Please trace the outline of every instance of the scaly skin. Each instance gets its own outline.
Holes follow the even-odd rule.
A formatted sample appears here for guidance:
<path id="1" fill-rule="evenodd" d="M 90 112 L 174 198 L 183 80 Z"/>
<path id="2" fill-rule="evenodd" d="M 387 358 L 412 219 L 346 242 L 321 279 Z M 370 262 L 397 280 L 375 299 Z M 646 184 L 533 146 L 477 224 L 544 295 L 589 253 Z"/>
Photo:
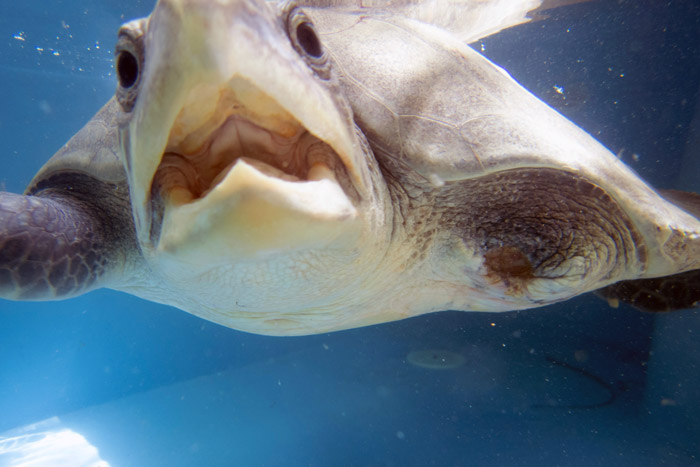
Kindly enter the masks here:
<path id="1" fill-rule="evenodd" d="M 51 299 L 77 295 L 94 287 L 96 280 L 103 274 L 108 261 L 104 251 L 106 242 L 102 230 L 85 207 L 69 198 L 26 196 L 9 193 L 0 193 L 0 295 L 19 300 Z"/>
<path id="2" fill-rule="evenodd" d="M 112 273 L 123 270 L 129 250 L 135 251 L 133 224 L 124 205 L 129 202 L 125 187 L 101 182 L 88 176 L 74 173 L 57 173 L 33 187 L 27 195 L 0 192 L 0 297 L 19 300 L 46 300 L 76 296 L 103 285 L 103 280 Z"/>

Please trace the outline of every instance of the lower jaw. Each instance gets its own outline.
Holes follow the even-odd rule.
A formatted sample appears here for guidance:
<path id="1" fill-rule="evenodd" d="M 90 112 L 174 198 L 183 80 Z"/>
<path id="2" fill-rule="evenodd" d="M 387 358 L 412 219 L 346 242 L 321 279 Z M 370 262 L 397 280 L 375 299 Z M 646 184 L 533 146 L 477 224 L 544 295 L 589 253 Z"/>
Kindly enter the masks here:
<path id="1" fill-rule="evenodd" d="M 269 168 L 245 159 L 237 159 L 219 183 L 198 200 L 185 188 L 170 190 L 165 201 L 160 237 L 156 245 L 159 252 L 188 263 L 211 266 L 212 262 L 223 264 L 250 257 L 312 247 L 318 248 L 348 232 L 357 217 L 357 211 L 336 179 L 333 171 L 325 163 L 317 162 L 308 170 L 308 181 L 291 181 L 275 177 Z"/>

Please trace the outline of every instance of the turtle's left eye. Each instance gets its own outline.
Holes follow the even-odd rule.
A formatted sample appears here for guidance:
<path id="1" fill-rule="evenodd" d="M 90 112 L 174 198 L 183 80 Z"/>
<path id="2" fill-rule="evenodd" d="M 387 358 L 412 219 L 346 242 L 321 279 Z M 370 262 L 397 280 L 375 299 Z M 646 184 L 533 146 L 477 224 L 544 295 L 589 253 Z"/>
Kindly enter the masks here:
<path id="1" fill-rule="evenodd" d="M 144 68 L 145 52 L 144 39 L 146 23 L 146 19 L 141 19 L 127 23 L 120 28 L 118 39 L 115 50 L 115 66 L 118 83 L 116 95 L 118 101 L 125 112 L 130 112 L 134 107 L 138 94 L 139 83 L 141 80 L 141 75 Z"/>
<path id="2" fill-rule="evenodd" d="M 323 49 L 319 39 L 314 30 L 313 26 L 308 22 L 302 22 L 296 26 L 296 32 L 297 40 L 301 48 L 310 56 L 314 58 L 320 58 L 323 54 Z"/>
<path id="3" fill-rule="evenodd" d="M 134 55 L 130 52 L 122 49 L 117 56 L 116 65 L 120 87 L 129 88 L 137 81 L 139 73 L 139 66 L 138 61 Z"/>

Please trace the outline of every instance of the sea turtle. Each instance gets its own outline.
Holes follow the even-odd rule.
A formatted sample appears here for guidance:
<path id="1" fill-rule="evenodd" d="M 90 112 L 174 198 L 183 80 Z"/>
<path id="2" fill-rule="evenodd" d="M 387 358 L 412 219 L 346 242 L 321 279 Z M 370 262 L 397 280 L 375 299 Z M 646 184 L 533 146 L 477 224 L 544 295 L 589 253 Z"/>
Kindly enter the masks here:
<path id="1" fill-rule="evenodd" d="M 475 2 L 454 14 L 434 15 L 435 10 L 405 2 L 395 9 L 265 3 L 260 0 L 160 0 L 150 17 L 130 22 L 120 28 L 116 50 L 117 91 L 115 97 L 39 171 L 24 195 L 0 193 L 0 297 L 22 300 L 68 298 L 104 286 L 177 307 L 225 326 L 256 333 L 276 335 L 311 334 L 389 321 L 441 310 L 505 311 L 540 306 L 628 280 L 606 296 L 631 298 L 644 307 L 655 296 L 662 307 L 691 307 L 700 296 L 692 287 L 682 300 L 668 302 L 675 289 L 660 290 L 653 277 L 672 276 L 668 283 L 691 285 L 700 264 L 700 224 L 696 196 L 670 192 L 662 197 L 594 139 L 518 85 L 505 72 L 464 43 L 522 21 L 542 1 Z M 521 6 L 518 14 L 503 14 L 504 4 Z"/>

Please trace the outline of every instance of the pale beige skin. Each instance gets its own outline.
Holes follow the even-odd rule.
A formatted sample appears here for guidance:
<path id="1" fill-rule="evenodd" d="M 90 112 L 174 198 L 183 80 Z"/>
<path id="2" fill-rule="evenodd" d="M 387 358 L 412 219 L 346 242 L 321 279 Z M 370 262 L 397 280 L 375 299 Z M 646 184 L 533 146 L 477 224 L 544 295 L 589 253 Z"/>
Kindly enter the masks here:
<path id="1" fill-rule="evenodd" d="M 138 80 L 121 88 L 88 129 L 81 133 L 38 174 L 35 183 L 60 169 L 91 173 L 129 191 L 137 248 L 122 247 L 117 254 L 119 267 L 108 270 L 92 287 L 109 287 L 173 306 L 229 327 L 259 334 L 282 335 L 312 334 L 390 321 L 440 310 L 502 311 L 527 308 L 560 301 L 623 279 L 662 276 L 699 268 L 698 220 L 660 197 L 603 146 L 521 87 L 505 73 L 449 32 L 396 15 L 359 16 L 339 9 L 304 9 L 316 25 L 323 49 L 306 51 L 294 32 L 306 19 L 301 10 L 249 0 L 161 0 L 149 18 L 124 25 L 116 51 L 129 53 L 139 61 Z M 523 20 L 519 18 L 481 25 L 484 35 Z M 101 150 L 91 157 L 77 151 L 81 144 Z M 94 128 L 104 128 L 98 141 Z"/>

